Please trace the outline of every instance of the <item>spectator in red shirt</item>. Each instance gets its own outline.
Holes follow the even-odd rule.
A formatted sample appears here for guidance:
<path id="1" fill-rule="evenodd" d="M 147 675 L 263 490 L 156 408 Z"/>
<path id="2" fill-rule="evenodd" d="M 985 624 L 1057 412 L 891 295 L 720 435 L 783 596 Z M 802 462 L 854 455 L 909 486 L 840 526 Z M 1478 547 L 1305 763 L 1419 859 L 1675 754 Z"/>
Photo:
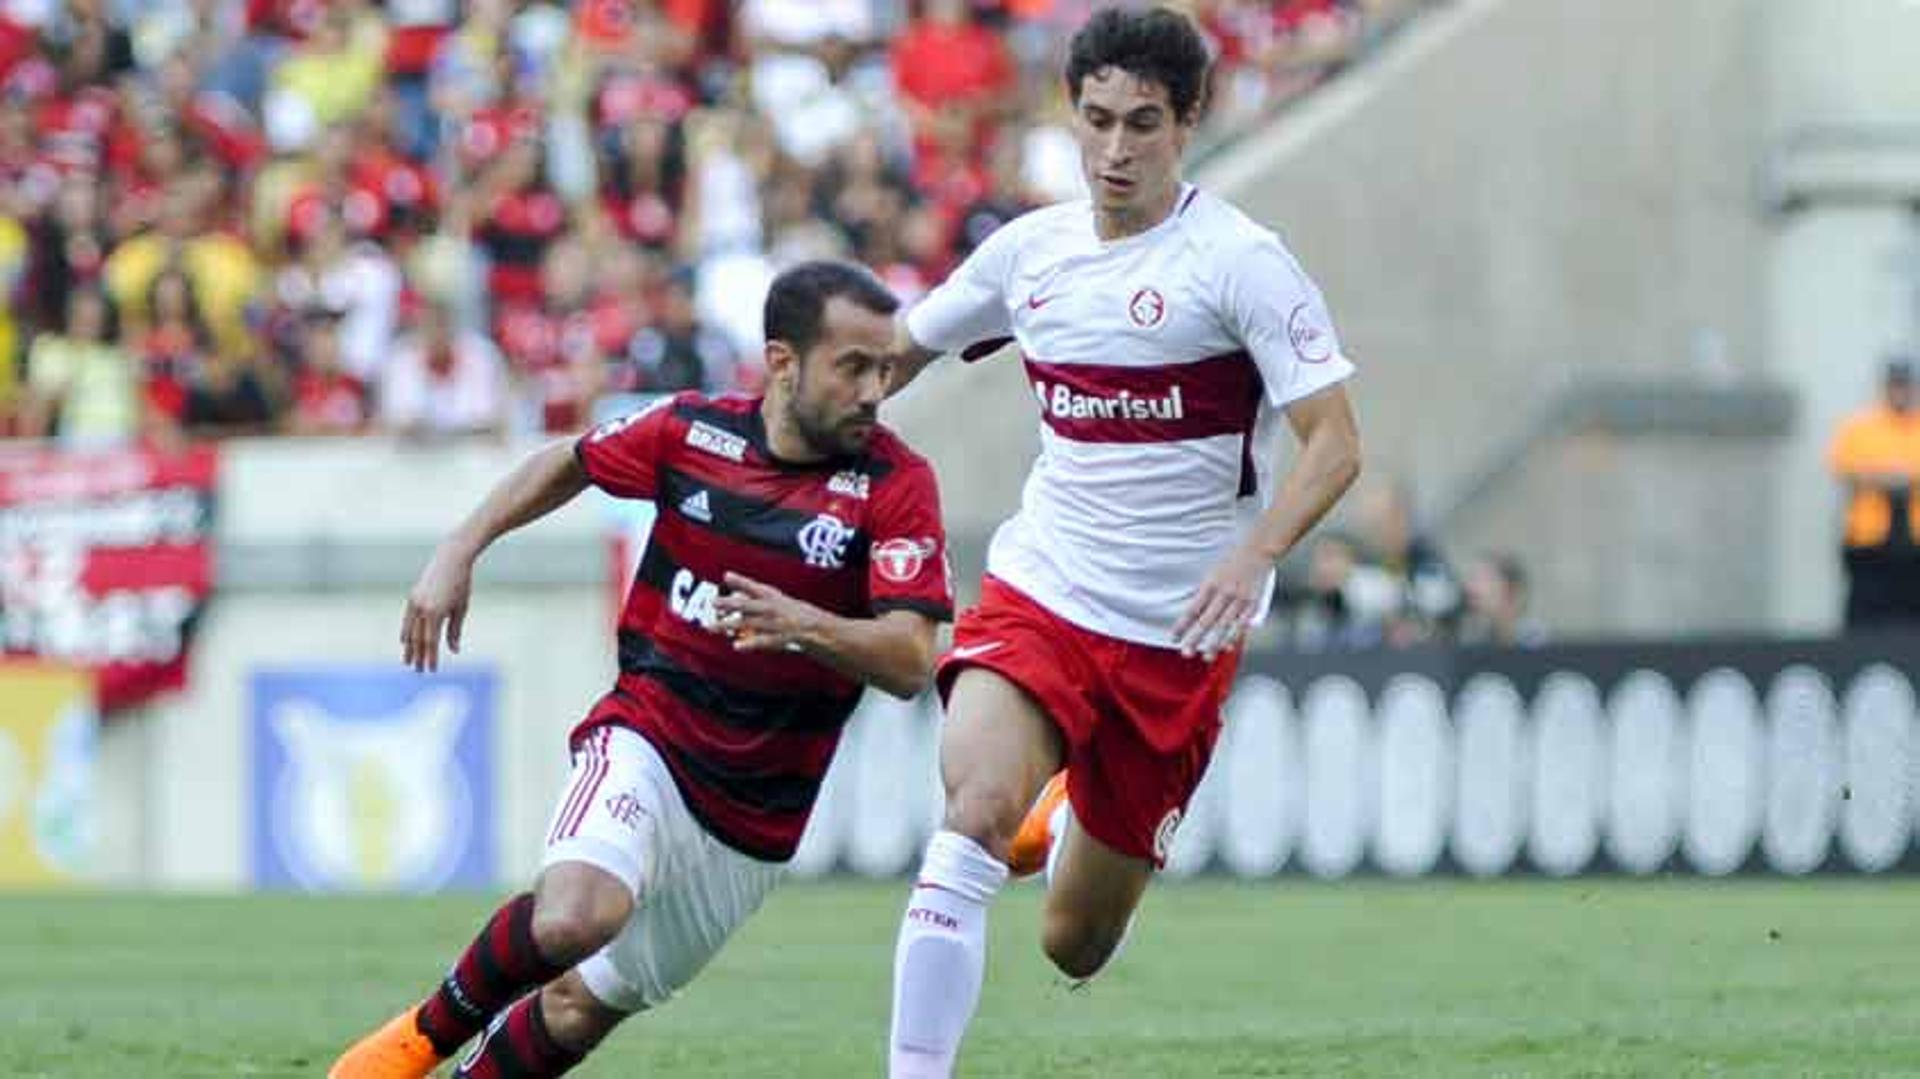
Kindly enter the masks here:
<path id="1" fill-rule="evenodd" d="M 198 73 L 187 56 L 173 56 L 161 65 L 158 75 L 161 107 L 190 135 L 226 167 L 237 173 L 248 174 L 262 165 L 268 157 L 268 148 L 257 119 L 237 100 L 226 92 L 200 87 Z"/>
<path id="2" fill-rule="evenodd" d="M 544 105 L 534 93 L 533 79 L 523 69 L 523 59 L 510 48 L 502 46 L 490 57 L 492 98 L 477 105 L 459 126 L 459 156 L 462 166 L 471 174 L 480 172 L 506 154 L 515 143 L 540 139 Z"/>
<path id="3" fill-rule="evenodd" d="M 385 232 L 389 210 L 380 190 L 372 186 L 373 176 L 357 167 L 353 129 L 343 124 L 328 128 L 320 138 L 313 157 L 314 172 L 311 178 L 296 188 L 288 203 L 284 232 L 290 247 L 297 248 L 310 242 L 326 217 L 337 217 L 350 237 L 380 236 Z"/>
<path id="4" fill-rule="evenodd" d="M 109 183 L 112 191 L 110 216 L 113 230 L 118 235 L 130 235 L 155 226 L 158 221 L 166 188 L 181 177 L 188 167 L 192 150 L 178 130 L 170 126 L 160 126 L 148 132 L 141 142 L 138 165 L 131 172 L 111 177 Z"/>
<path id="5" fill-rule="evenodd" d="M 314 436 L 352 435 L 367 431 L 372 417 L 366 386 L 342 368 L 338 334 L 341 311 L 314 305 L 301 313 L 292 403 L 283 421 L 285 430 L 292 434 Z"/>
<path id="6" fill-rule="evenodd" d="M 149 288 L 147 326 L 137 333 L 133 351 L 144 367 L 146 400 L 149 413 L 172 425 L 184 421 L 189 386 L 205 357 L 215 350 L 214 339 L 202 315 L 188 274 L 172 265 L 156 276 Z"/>
<path id="7" fill-rule="evenodd" d="M 1000 37 L 978 22 L 965 0 L 925 0 L 922 13 L 893 44 L 892 57 L 894 75 L 916 136 L 916 157 L 932 153 L 937 125 L 942 121 L 957 124 L 968 132 L 968 141 L 975 149 L 987 144 L 995 125 L 1011 105 L 1016 75 L 1011 55 Z"/>
<path id="8" fill-rule="evenodd" d="M 507 360 L 517 396 L 527 414 L 539 416 L 538 429 L 549 432 L 563 432 L 583 426 L 595 386 L 594 371 L 599 365 L 586 306 L 591 268 L 585 248 L 576 238 L 568 237 L 548 249 L 541 268 L 541 296 L 535 301 L 520 299 L 500 304 L 494 323 L 495 338 Z"/>
<path id="9" fill-rule="evenodd" d="M 407 153 L 408 135 L 399 93 L 390 87 L 378 95 L 356 128 L 351 173 L 353 187 L 371 192 L 378 198 L 385 213 L 373 235 L 380 240 L 402 246 L 426 229 L 440 203 L 440 184 L 433 171 Z"/>
<path id="10" fill-rule="evenodd" d="M 489 287 L 497 302 L 539 302 L 541 298 L 541 265 L 550 244 L 562 234 L 567 224 L 567 208 L 547 183 L 540 144 L 530 139 L 517 139 L 483 180 L 482 215 L 476 237 L 490 258 Z"/>
<path id="11" fill-rule="evenodd" d="M 631 118 L 621 132 L 616 148 L 604 157 L 600 188 L 602 209 L 621 237 L 654 250 L 670 249 L 677 239 L 685 185 L 684 143 L 678 127 L 656 117 L 642 115 Z"/>

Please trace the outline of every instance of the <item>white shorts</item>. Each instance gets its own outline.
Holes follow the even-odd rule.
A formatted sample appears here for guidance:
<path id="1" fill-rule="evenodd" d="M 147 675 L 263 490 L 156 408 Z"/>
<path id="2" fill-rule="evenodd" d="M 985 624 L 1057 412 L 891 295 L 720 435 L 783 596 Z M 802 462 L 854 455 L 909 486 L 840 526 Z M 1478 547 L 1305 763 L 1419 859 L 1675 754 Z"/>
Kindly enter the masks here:
<path id="1" fill-rule="evenodd" d="M 625 727 L 607 725 L 592 729 L 576 751 L 571 779 L 560 799 L 550 828 L 542 868 L 565 862 L 581 862 L 604 870 L 623 880 L 635 897 L 634 912 L 619 935 L 578 967 L 593 996 L 614 1009 L 632 1012 L 662 1004 L 694 977 L 759 907 L 786 867 L 748 857 L 716 839 L 690 814 L 664 762 L 646 738 Z"/>

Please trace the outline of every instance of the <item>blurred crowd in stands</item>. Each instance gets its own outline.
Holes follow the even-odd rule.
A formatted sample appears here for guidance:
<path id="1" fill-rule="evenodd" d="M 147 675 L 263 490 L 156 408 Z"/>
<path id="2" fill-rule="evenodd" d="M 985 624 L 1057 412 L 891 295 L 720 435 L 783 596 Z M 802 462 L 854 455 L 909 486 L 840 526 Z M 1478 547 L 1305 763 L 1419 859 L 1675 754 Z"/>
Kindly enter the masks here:
<path id="1" fill-rule="evenodd" d="M 1411 493 L 1403 484 L 1369 480 L 1350 497 L 1351 508 L 1339 526 L 1321 528 L 1284 570 L 1271 624 L 1262 630 L 1269 640 L 1301 651 L 1333 651 L 1437 645 L 1538 646 L 1546 641 L 1545 627 L 1530 615 L 1529 577 L 1523 564 L 1509 551 L 1484 551 L 1457 565 L 1446 557 L 1435 540 L 1417 527 Z"/>
<path id="2" fill-rule="evenodd" d="M 1081 184 L 1058 77 L 1066 39 L 1094 5 L 1084 0 L 326 0 L 0 0 L 0 347 L 0 438 L 53 438 L 59 446 L 177 445 L 188 439 L 244 434 L 348 435 L 375 430 L 425 437 L 578 430 L 603 393 L 752 388 L 759 382 L 758 301 L 772 273 L 804 257 L 858 257 L 910 302 L 993 229 L 1032 206 L 1077 195 Z M 1203 142 L 1227 139 L 1335 71 L 1423 0 L 1217 0 L 1192 4 L 1221 57 Z"/>

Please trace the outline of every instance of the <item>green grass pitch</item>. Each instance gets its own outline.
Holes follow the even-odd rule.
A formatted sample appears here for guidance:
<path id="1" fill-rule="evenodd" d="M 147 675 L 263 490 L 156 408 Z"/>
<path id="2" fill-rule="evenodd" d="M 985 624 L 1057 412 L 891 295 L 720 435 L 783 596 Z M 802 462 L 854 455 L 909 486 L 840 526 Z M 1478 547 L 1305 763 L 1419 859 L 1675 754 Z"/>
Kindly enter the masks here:
<path id="1" fill-rule="evenodd" d="M 1117 964 L 1087 991 L 1067 992 L 1037 949 L 1039 888 L 1018 884 L 995 907 L 988 988 L 961 1063 L 962 1075 L 988 1077 L 1443 1076 L 1920 1076 L 1920 881 L 1888 881 L 1594 882 L 1161 883 L 1150 893 L 1134 938 Z M 0 1075 L 31 1077 L 317 1076 L 350 1039 L 426 990 L 478 925 L 488 898 L 0 897 Z M 894 929 L 904 894 L 901 883 L 790 883 L 680 1000 L 625 1025 L 577 1074 L 588 1077 L 856 1077 L 881 1075 Z"/>

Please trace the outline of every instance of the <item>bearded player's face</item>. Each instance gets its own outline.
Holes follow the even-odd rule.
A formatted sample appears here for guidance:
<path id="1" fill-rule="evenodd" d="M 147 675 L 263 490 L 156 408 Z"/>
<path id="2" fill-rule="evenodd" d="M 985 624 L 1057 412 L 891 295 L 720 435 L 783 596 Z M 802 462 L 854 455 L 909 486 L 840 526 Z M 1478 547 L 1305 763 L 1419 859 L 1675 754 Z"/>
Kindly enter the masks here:
<path id="1" fill-rule="evenodd" d="M 804 356 L 799 357 L 790 407 L 795 427 L 816 451 L 828 455 L 857 453 L 865 449 L 872 437 L 891 373 L 889 354 L 895 332 L 892 318 L 838 296 L 829 299 L 822 310 L 822 336 Z"/>
<path id="2" fill-rule="evenodd" d="M 1171 201 L 1180 181 L 1182 156 L 1193 126 L 1176 116 L 1165 84 L 1140 78 L 1118 67 L 1105 67 L 1088 75 L 1081 80 L 1073 127 L 1080 149 L 1085 176 L 1097 210 L 1123 215 L 1143 212 Z"/>

